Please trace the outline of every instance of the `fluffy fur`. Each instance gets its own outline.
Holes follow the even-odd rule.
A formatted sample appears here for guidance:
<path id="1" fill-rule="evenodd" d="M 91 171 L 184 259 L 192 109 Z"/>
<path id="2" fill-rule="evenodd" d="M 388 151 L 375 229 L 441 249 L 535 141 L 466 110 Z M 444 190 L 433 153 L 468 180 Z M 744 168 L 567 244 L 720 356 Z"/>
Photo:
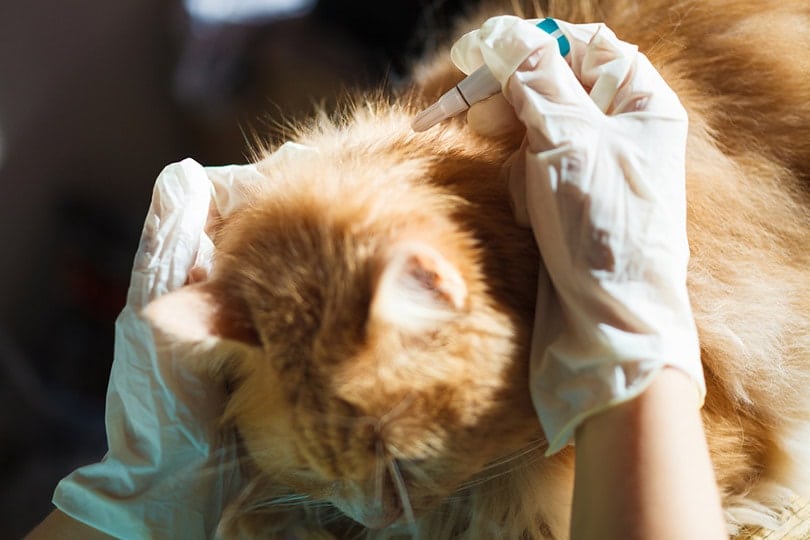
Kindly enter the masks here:
<path id="1" fill-rule="evenodd" d="M 304 126 L 294 139 L 317 148 L 317 154 L 258 162 L 268 180 L 251 195 L 252 204 L 219 224 L 215 271 L 209 280 L 161 298 L 147 312 L 157 322 L 181 316 L 198 330 L 175 335 L 178 344 L 192 344 L 200 364 L 224 377 L 231 389 L 225 422 L 239 429 L 252 482 L 223 519 L 222 534 L 234 537 L 390 537 L 413 534 L 426 538 L 567 538 L 573 470 L 572 450 L 542 458 L 545 443 L 527 391 L 527 346 L 532 319 L 537 253 L 529 231 L 515 226 L 499 167 L 518 146 L 520 133 L 495 141 L 477 137 L 458 119 L 418 135 L 409 128 L 413 114 L 460 78 L 442 51 L 416 68 L 413 89 L 393 98 L 361 98 L 343 119 Z M 701 341 L 708 393 L 703 413 L 711 454 L 732 532 L 747 524 L 774 527 L 791 491 L 810 496 L 810 180 L 810 7 L 806 0 L 774 0 L 755 3 L 732 0 L 546 1 L 540 12 L 571 22 L 604 21 L 623 39 L 638 44 L 680 96 L 690 115 L 687 173 L 691 257 L 689 287 Z"/>

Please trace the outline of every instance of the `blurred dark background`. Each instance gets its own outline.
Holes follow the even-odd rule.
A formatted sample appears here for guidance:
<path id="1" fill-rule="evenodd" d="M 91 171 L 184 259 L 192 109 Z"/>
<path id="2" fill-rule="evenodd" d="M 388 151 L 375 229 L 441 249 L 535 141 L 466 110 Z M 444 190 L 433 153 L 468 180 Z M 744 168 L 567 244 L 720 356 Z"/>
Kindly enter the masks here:
<path id="1" fill-rule="evenodd" d="M 106 449 L 103 421 L 103 404 L 112 353 L 114 320 L 124 303 L 131 264 L 156 176 L 165 165 L 189 156 L 206 165 L 246 162 L 252 132 L 273 139 L 273 122 L 312 114 L 316 103 L 331 107 L 342 90 L 396 83 L 406 74 L 408 63 L 448 28 L 464 0 L 314 1 L 297 9 L 283 8 L 290 0 L 219 0 L 232 11 L 227 17 L 207 15 L 202 7 L 217 0 L 90 0 L 52 1 L 0 0 L 0 433 L 0 538 L 19 538 L 51 510 L 50 499 L 57 481 L 76 467 L 99 459 Z M 255 6 L 252 13 L 239 15 L 237 7 Z"/>

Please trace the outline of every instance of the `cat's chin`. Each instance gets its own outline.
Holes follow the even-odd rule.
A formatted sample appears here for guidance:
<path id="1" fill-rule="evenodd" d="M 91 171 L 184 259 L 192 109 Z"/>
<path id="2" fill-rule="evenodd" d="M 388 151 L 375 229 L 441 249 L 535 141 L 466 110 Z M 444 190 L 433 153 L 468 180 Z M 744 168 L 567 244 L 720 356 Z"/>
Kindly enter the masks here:
<path id="1" fill-rule="evenodd" d="M 342 513 L 352 520 L 368 529 L 379 530 L 387 528 L 394 525 L 404 524 L 404 518 L 402 509 L 398 506 L 392 506 L 361 510 L 354 508 L 341 507 L 341 505 L 335 504 Z"/>
<path id="2" fill-rule="evenodd" d="M 384 529 L 396 524 L 401 524 L 398 522 L 402 521 L 403 515 L 401 510 L 397 509 L 395 512 L 391 512 L 388 514 L 382 514 L 364 517 L 362 524 L 368 529 L 379 530 Z"/>

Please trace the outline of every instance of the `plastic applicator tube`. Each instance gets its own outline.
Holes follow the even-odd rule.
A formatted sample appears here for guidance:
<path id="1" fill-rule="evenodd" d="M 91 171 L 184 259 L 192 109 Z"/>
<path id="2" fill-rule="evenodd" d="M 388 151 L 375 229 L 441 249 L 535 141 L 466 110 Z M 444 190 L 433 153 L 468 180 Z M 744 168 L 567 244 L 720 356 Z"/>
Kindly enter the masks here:
<path id="1" fill-rule="evenodd" d="M 439 98 L 439 100 L 426 109 L 416 115 L 412 123 L 412 130 L 419 132 L 425 131 L 446 119 L 453 117 L 469 109 L 472 105 L 489 97 L 501 91 L 501 85 L 485 65 L 484 65 L 465 78 L 461 82 Z M 560 54 L 564 57 L 570 52 L 570 43 L 554 19 L 546 18 L 539 22 L 536 26 L 557 39 Z"/>

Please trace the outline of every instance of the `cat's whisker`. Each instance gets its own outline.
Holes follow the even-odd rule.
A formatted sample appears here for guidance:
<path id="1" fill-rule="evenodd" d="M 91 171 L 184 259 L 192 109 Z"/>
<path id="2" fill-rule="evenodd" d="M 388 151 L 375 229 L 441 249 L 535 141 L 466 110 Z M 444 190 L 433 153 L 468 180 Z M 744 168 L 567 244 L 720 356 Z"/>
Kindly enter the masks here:
<path id="1" fill-rule="evenodd" d="M 305 506 L 308 508 L 315 508 L 320 505 L 316 503 L 306 505 L 300 502 L 296 503 L 281 503 L 275 500 L 270 500 L 266 501 L 257 501 L 243 508 L 244 513 L 263 511 L 269 512 L 282 511 L 288 511 L 297 508 L 302 508 Z"/>
<path id="2" fill-rule="evenodd" d="M 484 474 L 483 471 L 479 471 L 476 475 L 460 484 L 457 488 L 458 491 L 465 491 L 503 476 L 517 469 L 518 465 L 514 467 L 509 468 L 490 470 L 489 474 Z"/>
<path id="3" fill-rule="evenodd" d="M 245 506 L 242 510 L 247 513 L 250 512 L 265 511 L 269 512 L 280 511 L 288 511 L 292 509 L 305 507 L 309 509 L 326 508 L 328 503 L 321 501 L 316 501 L 282 502 L 274 499 L 268 500 L 260 500 L 254 501 L 249 505 Z"/>
<path id="4" fill-rule="evenodd" d="M 375 482 L 375 496 L 374 500 L 375 510 L 377 510 L 383 505 L 383 486 L 385 470 L 385 452 L 382 440 L 377 437 L 376 446 Z"/>
<path id="5" fill-rule="evenodd" d="M 546 447 L 547 443 L 542 440 L 538 440 L 533 444 L 513 453 L 507 455 L 491 462 L 482 467 L 480 471 L 484 471 L 498 467 L 518 459 L 527 455 L 532 454 L 534 459 L 539 458 L 539 451 Z"/>
<path id="6" fill-rule="evenodd" d="M 530 455 L 530 463 L 542 458 L 542 454 L 540 451 L 548 445 L 545 441 L 539 440 L 534 444 L 527 446 L 520 450 L 504 456 L 488 463 L 478 470 L 479 473 L 488 471 L 510 465 L 516 461 Z M 502 474 L 513 470 L 513 468 L 506 468 L 498 474 Z"/>
<path id="7" fill-rule="evenodd" d="M 486 483 L 508 474 L 512 470 L 508 469 L 506 470 L 498 471 L 492 474 L 487 475 L 483 476 L 479 475 L 476 476 L 472 479 L 463 483 L 458 486 L 458 491 L 464 491 Z"/>
<path id="8" fill-rule="evenodd" d="M 416 522 L 414 513 L 410 501 L 405 483 L 396 461 L 392 459 L 388 461 L 388 467 L 395 488 L 399 497 L 405 518 L 413 533 L 416 534 Z"/>
<path id="9" fill-rule="evenodd" d="M 489 464 L 483 468 L 471 479 L 460 484 L 457 490 L 464 491 L 483 484 L 505 475 L 513 472 L 519 468 L 525 466 L 543 458 L 541 453 L 534 453 L 539 449 L 543 447 L 545 443 L 541 443 L 536 446 L 527 448 L 522 451 L 512 454 Z M 520 463 L 516 462 L 527 455 L 530 455 L 529 459 Z M 481 475 L 488 471 L 490 472 L 490 474 Z"/>
<path id="10" fill-rule="evenodd" d="M 253 500 L 250 504 L 243 507 L 239 510 L 245 513 L 256 512 L 264 512 L 268 513 L 279 512 L 286 512 L 298 508 L 307 511 L 313 511 L 319 513 L 319 522 L 333 521 L 343 516 L 330 502 L 313 499 L 304 495 L 289 495 L 284 496 Z"/>

